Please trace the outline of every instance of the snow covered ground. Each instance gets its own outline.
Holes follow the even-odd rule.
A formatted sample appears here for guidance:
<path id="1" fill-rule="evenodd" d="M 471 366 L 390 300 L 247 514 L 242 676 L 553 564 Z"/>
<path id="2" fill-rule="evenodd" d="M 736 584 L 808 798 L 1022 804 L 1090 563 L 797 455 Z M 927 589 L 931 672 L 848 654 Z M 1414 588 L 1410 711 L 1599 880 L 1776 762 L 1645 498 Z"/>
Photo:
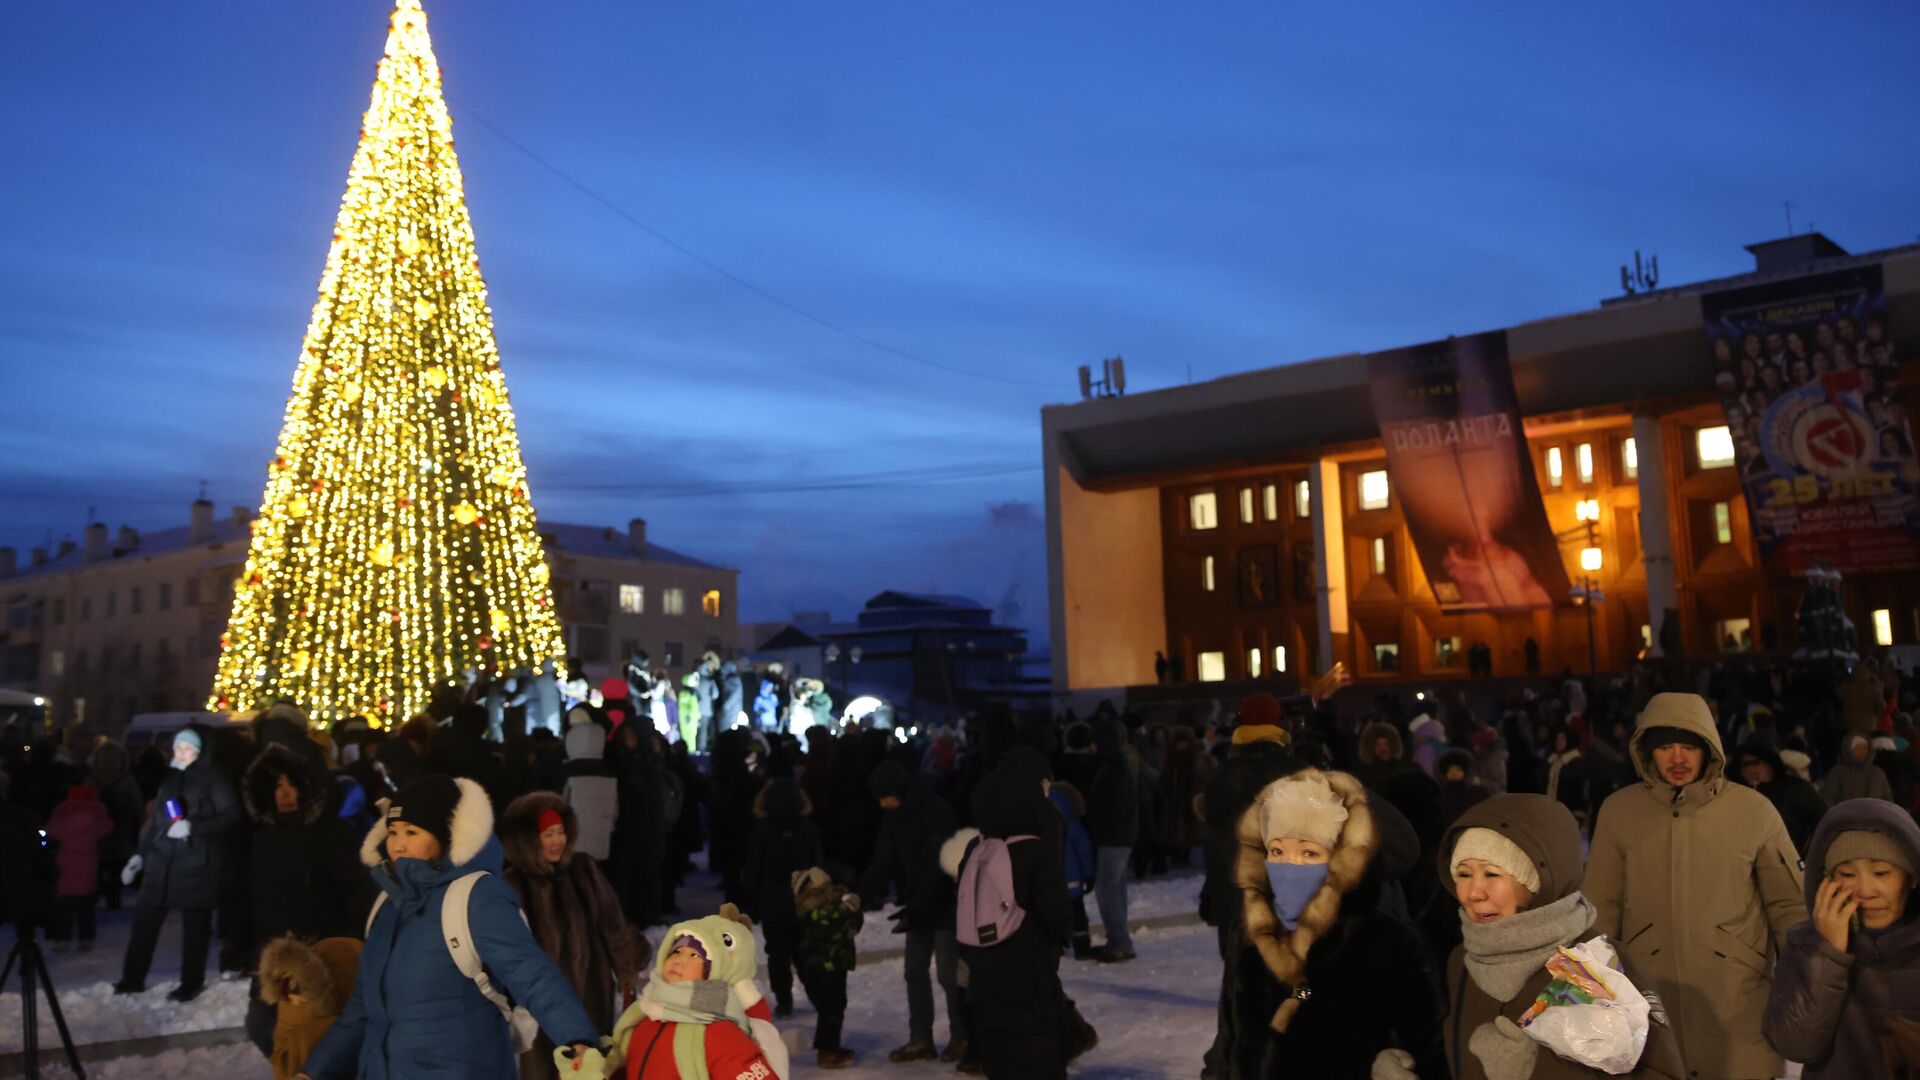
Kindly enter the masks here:
<path id="1" fill-rule="evenodd" d="M 1062 971 L 1069 993 L 1101 1034 L 1101 1045 L 1076 1065 L 1075 1072 L 1105 1076 L 1178 1076 L 1195 1074 L 1212 1032 L 1212 1013 L 1219 968 L 1212 931 L 1196 924 L 1135 932 L 1139 960 L 1114 967 L 1064 961 Z M 102 912 L 97 947 L 89 953 L 44 951 L 68 1023 L 78 1044 L 99 1044 L 196 1032 L 237 1034 L 245 1015 L 248 982 L 244 979 L 215 980 L 197 1001 L 183 1007 L 165 999 L 177 981 L 179 942 L 178 920 L 170 920 L 163 930 L 146 993 L 124 998 L 112 995 L 130 931 L 131 912 Z M 851 981 L 846 1041 L 861 1057 L 851 1075 L 926 1076 L 952 1073 L 950 1065 L 891 1066 L 884 1055 L 907 1037 L 901 959 L 865 959 Z M 271 1076 L 265 1062 L 249 1044 L 240 1042 L 87 1063 L 89 1076 L 149 1079 L 217 1075 L 226 1080 L 249 1080 Z M 1131 884 L 1129 921 L 1191 914 L 1201 882 L 1197 871 Z M 15 975 L 0 996 L 0 1055 L 19 1053 L 22 1048 L 20 983 Z M 883 956 L 903 944 L 884 913 L 871 913 L 857 943 L 862 957 Z M 43 1000 L 39 1009 L 43 1068 L 64 1077 L 56 1031 Z M 805 1047 L 811 1041 L 813 1014 L 796 984 L 797 1015 L 785 1023 Z M 694 889 L 681 897 L 689 910 L 713 906 L 706 890 Z M 795 1055 L 797 1077 L 815 1075 L 810 1049 Z M 1088 914 L 1099 927 L 1098 907 L 1088 898 Z M 935 1026 L 944 1043 L 944 1017 Z"/>

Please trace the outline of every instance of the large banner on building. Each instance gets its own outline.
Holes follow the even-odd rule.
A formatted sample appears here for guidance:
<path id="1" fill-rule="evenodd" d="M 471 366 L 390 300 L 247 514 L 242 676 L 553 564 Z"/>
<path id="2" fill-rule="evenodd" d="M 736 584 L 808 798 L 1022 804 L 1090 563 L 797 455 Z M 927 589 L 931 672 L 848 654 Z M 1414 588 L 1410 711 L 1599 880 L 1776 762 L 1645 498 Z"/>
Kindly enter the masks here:
<path id="1" fill-rule="evenodd" d="M 1845 574 L 1920 567 L 1920 481 L 1908 418 L 1897 394 L 1897 360 L 1886 322 L 1881 269 L 1876 265 L 1704 296 L 1703 311 L 1716 369 L 1716 385 L 1731 435 L 1733 463 L 1740 473 L 1761 555 L 1775 572 L 1797 572 L 1824 557 Z"/>
<path id="2" fill-rule="evenodd" d="M 1369 360 L 1373 404 L 1387 456 L 1392 496 L 1398 500 L 1419 558 L 1442 609 L 1449 612 L 1521 610 L 1570 602 L 1570 586 L 1556 540 L 1545 513 L 1519 413 L 1503 333 L 1495 332 L 1376 354 Z"/>

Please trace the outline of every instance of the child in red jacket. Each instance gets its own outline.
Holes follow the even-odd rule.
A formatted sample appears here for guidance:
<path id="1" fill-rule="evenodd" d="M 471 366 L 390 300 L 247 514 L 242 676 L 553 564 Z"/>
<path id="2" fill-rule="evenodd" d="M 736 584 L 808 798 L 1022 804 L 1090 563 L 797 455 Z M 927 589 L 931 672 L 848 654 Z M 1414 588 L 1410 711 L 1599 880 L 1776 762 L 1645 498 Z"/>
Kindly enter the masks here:
<path id="1" fill-rule="evenodd" d="M 716 915 L 675 925 L 662 937 L 652 975 L 641 996 L 618 1021 L 607 1057 L 608 1077 L 629 1080 L 788 1080 L 787 1052 L 771 1021 L 771 1009 L 752 981 L 759 963 L 750 921 L 729 903 Z"/>
<path id="2" fill-rule="evenodd" d="M 110 813 L 98 800 L 92 787 L 84 784 L 70 788 L 66 800 L 53 809 L 46 828 L 49 838 L 59 843 L 56 902 L 49 931 L 56 954 L 71 949 L 77 927 L 81 952 L 92 950 L 95 939 L 100 844 L 115 829 Z"/>

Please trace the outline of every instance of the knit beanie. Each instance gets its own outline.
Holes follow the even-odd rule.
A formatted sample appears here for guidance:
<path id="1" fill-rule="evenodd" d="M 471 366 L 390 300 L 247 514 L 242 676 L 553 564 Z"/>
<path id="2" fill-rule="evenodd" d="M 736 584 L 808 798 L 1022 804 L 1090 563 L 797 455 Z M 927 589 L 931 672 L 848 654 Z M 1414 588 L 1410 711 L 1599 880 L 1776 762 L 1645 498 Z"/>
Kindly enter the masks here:
<path id="1" fill-rule="evenodd" d="M 1704 738 L 1692 731 L 1684 728 L 1665 726 L 1657 726 L 1645 729 L 1638 738 L 1639 745 L 1649 752 L 1661 746 L 1673 744 L 1682 744 L 1705 752 L 1709 748 Z"/>
<path id="2" fill-rule="evenodd" d="M 1267 795 L 1263 820 L 1263 839 L 1269 843 L 1276 839 L 1288 837 L 1310 841 L 1332 851 L 1348 817 L 1348 810 L 1323 777 L 1312 775 L 1284 779 L 1271 786 Z"/>
<path id="3" fill-rule="evenodd" d="M 896 761 L 890 759 L 880 763 L 869 775 L 867 783 L 869 791 L 875 798 L 904 797 L 908 786 L 909 776 L 904 766 Z"/>
<path id="4" fill-rule="evenodd" d="M 389 802 L 385 818 L 390 828 L 393 822 L 403 821 L 436 837 L 444 853 L 451 845 L 451 821 L 460 796 L 460 790 L 453 779 L 443 775 L 428 775 L 400 789 Z"/>
<path id="5" fill-rule="evenodd" d="M 1857 859 L 1869 859 L 1887 862 L 1900 868 L 1912 879 L 1915 875 L 1915 867 L 1912 860 L 1893 838 L 1881 832 L 1861 829 L 1844 831 L 1837 835 L 1829 845 L 1825 854 L 1823 873 L 1830 874 L 1842 864 Z"/>
<path id="6" fill-rule="evenodd" d="M 683 934 L 674 941 L 672 946 L 668 951 L 668 955 L 684 947 L 692 948 L 701 958 L 703 963 L 703 979 L 712 974 L 712 959 L 709 955 L 704 944 L 699 937 L 691 934 Z"/>
<path id="7" fill-rule="evenodd" d="M 1279 701 L 1268 694 L 1251 694 L 1241 700 L 1238 711 L 1238 722 L 1233 732 L 1232 741 L 1234 745 L 1244 745 L 1255 742 L 1272 742 L 1284 746 L 1289 742 L 1288 733 L 1280 726 L 1282 711 Z"/>
<path id="8" fill-rule="evenodd" d="M 190 728 L 186 728 L 175 734 L 173 742 L 175 746 L 183 744 L 189 746 L 197 753 L 203 751 L 203 741 L 199 733 Z"/>
<path id="9" fill-rule="evenodd" d="M 566 820 L 559 810 L 550 807 L 541 811 L 536 822 L 536 834 L 544 833 L 550 828 L 557 826 L 564 828 Z"/>
<path id="10" fill-rule="evenodd" d="M 1532 893 L 1538 893 L 1541 884 L 1538 872 L 1532 861 L 1521 848 L 1499 832 L 1483 827 L 1474 827 L 1464 831 L 1456 843 L 1450 858 L 1450 867 L 1455 873 L 1463 862 L 1470 859 L 1479 860 L 1504 870 Z"/>

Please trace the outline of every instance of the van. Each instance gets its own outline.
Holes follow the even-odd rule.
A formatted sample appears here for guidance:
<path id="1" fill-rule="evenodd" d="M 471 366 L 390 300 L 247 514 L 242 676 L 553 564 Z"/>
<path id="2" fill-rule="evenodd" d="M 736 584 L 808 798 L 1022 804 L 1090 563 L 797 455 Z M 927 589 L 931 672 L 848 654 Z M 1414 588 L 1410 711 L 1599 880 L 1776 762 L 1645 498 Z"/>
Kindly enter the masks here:
<path id="1" fill-rule="evenodd" d="M 131 720 L 122 737 L 125 747 L 136 751 L 152 745 L 164 751 L 169 749 L 174 735 L 191 724 L 197 724 L 210 730 L 248 730 L 254 713 L 232 714 L 215 712 L 182 711 L 138 714 Z"/>

